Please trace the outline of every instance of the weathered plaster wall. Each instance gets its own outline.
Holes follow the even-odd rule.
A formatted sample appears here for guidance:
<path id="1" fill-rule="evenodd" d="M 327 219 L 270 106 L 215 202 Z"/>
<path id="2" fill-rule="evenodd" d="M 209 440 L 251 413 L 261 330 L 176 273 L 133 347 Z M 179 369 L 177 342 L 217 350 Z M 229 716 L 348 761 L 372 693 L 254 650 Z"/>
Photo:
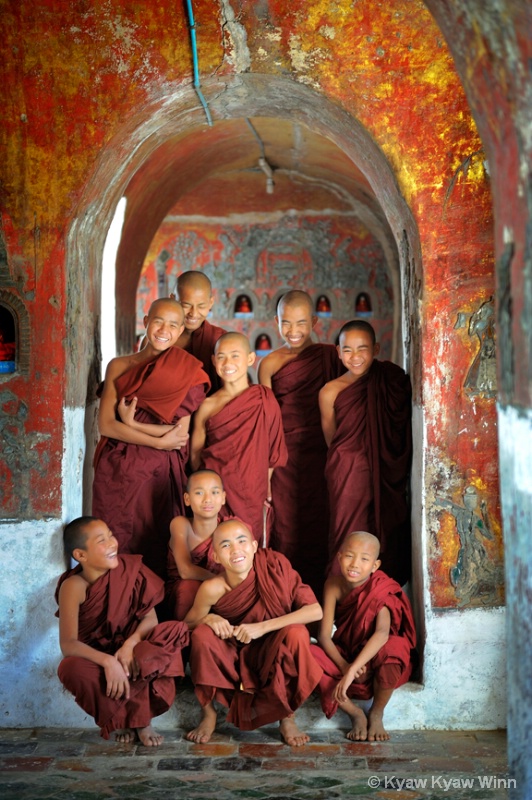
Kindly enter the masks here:
<path id="1" fill-rule="evenodd" d="M 483 167 L 482 146 L 444 38 L 421 2 L 397 2 L 393 4 L 308 2 L 247 4 L 236 19 L 229 3 L 195 2 L 201 70 L 216 120 L 236 107 L 239 85 L 250 110 L 261 98 L 246 98 L 245 69 L 256 75 L 254 88 L 282 78 L 293 87 L 295 111 L 327 135 L 323 104 L 338 109 L 332 137 L 358 161 L 384 211 L 401 254 L 410 347 L 408 354 L 421 426 L 416 466 L 420 479 L 416 546 L 417 608 L 426 620 L 425 688 L 419 690 L 419 725 L 478 727 L 502 724 L 502 697 L 496 695 L 493 706 L 465 704 L 464 695 L 488 696 L 501 675 L 498 640 L 502 615 L 499 609 L 430 610 L 460 604 L 463 598 L 449 587 L 449 567 L 456 563 L 457 532 L 438 499 L 461 505 L 466 488 L 472 483 L 486 507 L 494 544 L 484 546 L 496 570 L 500 565 L 500 526 L 497 480 L 492 467 L 497 462 L 494 401 L 490 397 L 472 398 L 463 388 L 478 344 L 456 320 L 467 321 L 494 292 L 490 183 Z M 2 221 L 13 294 L 28 307 L 31 333 L 31 375 L 0 379 L 3 400 L 0 422 L 16 441 L 4 475 L 7 515 L 31 521 L 2 527 L 8 581 L 2 603 L 12 621 L 3 656 L 8 659 L 16 637 L 24 636 L 18 675 L 7 673 L 20 695 L 4 724 L 65 724 L 49 697 L 60 693 L 50 670 L 57 653 L 55 624 L 45 611 L 60 564 L 57 554 L 60 519 L 82 511 L 79 476 L 84 447 L 85 403 L 92 400 L 98 365 L 98 292 L 103 240 L 115 206 L 137 170 L 164 139 L 165 126 L 177 125 L 179 113 L 191 112 L 199 128 L 201 115 L 191 93 L 190 53 L 183 5 L 160 3 L 138 6 L 122 1 L 61 5 L 51 2 L 4 2 L 2 18 L 6 56 L 3 62 L 5 160 L 0 165 L 3 188 Z M 444 664 L 454 641 L 465 664 L 463 681 L 445 720 L 431 690 L 449 673 Z M 505 197 L 514 211 L 512 281 L 524 264 L 524 216 L 509 188 L 495 207 L 502 212 Z M 152 236 L 168 208 L 159 207 L 134 265 L 137 274 Z M 270 101 L 270 115 L 287 114 L 288 92 Z M 505 353 L 525 356 L 522 334 L 511 347 L 504 339 Z M 515 164 L 501 157 L 497 165 L 498 186 L 505 166 L 515 176 Z M 304 110 L 297 88 L 305 86 L 312 100 Z M 469 643 L 472 624 L 478 624 L 483 639 Z M 46 665 L 48 673 L 32 667 L 35 651 Z M 32 547 L 36 541 L 48 566 L 44 570 Z M 499 159 L 494 136 L 487 161 Z M 525 290 L 516 306 L 527 317 Z M 363 128 L 368 146 L 355 153 Z M 516 392 L 529 401 L 521 377 Z M 501 260 L 504 227 L 497 227 Z M 455 550 L 439 550 L 451 538 Z M 35 678 L 29 687 L 23 668 Z M 25 565 L 22 581 L 19 572 L 21 555 Z"/>

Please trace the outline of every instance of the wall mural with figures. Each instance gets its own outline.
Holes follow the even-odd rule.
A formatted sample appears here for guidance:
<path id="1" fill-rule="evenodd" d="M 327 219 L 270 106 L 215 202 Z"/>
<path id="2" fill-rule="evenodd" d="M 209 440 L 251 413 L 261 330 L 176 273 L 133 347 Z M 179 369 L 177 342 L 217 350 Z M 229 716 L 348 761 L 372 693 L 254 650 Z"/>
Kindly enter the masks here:
<path id="1" fill-rule="evenodd" d="M 241 225 L 176 222 L 166 221 L 159 230 L 144 262 L 137 295 L 137 335 L 143 331 L 142 319 L 150 303 L 157 297 L 174 292 L 177 277 L 182 271 L 199 268 L 211 278 L 216 298 L 211 318 L 224 328 L 245 332 L 259 356 L 269 351 L 261 345 L 267 336 L 274 349 L 280 342 L 274 321 L 276 304 L 282 292 L 295 288 L 308 290 L 315 302 L 318 321 L 315 331 L 316 339 L 334 343 L 339 330 L 344 321 L 363 314 L 375 326 L 384 358 L 391 358 L 394 302 L 392 285 L 381 245 L 355 217 L 311 217 L 286 215 L 281 221 Z M 251 310 L 240 311 L 237 303 L 244 295 Z"/>

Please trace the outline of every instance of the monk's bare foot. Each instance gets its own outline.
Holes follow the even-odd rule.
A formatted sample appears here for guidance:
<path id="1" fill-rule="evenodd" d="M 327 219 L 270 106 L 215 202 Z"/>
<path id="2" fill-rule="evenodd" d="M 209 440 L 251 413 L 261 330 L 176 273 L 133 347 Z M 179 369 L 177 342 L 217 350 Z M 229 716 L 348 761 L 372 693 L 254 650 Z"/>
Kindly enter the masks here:
<path id="1" fill-rule="evenodd" d="M 212 705 L 208 705 L 202 708 L 202 718 L 198 726 L 186 734 L 186 739 L 193 742 L 202 744 L 208 742 L 215 730 L 217 718 L 216 711 Z"/>
<path id="2" fill-rule="evenodd" d="M 387 741 L 390 737 L 383 725 L 383 713 L 378 711 L 374 711 L 371 709 L 368 716 L 369 722 L 369 728 L 367 738 L 368 741 Z"/>
<path id="3" fill-rule="evenodd" d="M 293 716 L 290 716 L 280 721 L 280 732 L 283 739 L 287 745 L 296 747 L 301 746 L 310 741 L 310 737 L 301 731 L 297 725 Z"/>
<path id="4" fill-rule="evenodd" d="M 141 728 L 136 729 L 138 737 L 142 745 L 149 747 L 154 747 L 159 746 L 164 742 L 164 737 L 156 732 L 150 724 L 148 726 Z"/>
<path id="5" fill-rule="evenodd" d="M 344 702 L 340 702 L 339 707 L 350 717 L 352 724 L 352 729 L 345 735 L 349 740 L 356 741 L 366 741 L 367 737 L 367 718 L 365 713 L 352 699 L 348 699 Z"/>
<path id="6" fill-rule="evenodd" d="M 136 742 L 137 738 L 135 731 L 131 729 L 125 729 L 121 731 L 115 731 L 115 742 L 127 744 Z"/>

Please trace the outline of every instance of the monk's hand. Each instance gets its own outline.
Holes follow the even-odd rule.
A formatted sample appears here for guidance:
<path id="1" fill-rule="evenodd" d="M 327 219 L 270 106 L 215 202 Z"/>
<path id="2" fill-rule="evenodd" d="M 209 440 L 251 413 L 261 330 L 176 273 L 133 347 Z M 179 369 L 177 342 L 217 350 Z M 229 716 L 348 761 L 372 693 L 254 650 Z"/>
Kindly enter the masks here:
<path id="1" fill-rule="evenodd" d="M 204 618 L 203 622 L 208 625 L 219 638 L 224 639 L 232 638 L 234 629 L 228 620 L 216 614 L 209 614 Z"/>
<path id="2" fill-rule="evenodd" d="M 138 398 L 134 397 L 129 404 L 124 397 L 121 399 L 118 405 L 118 411 L 120 418 L 122 422 L 130 427 L 133 427 L 134 419 L 137 406 L 137 399 Z"/>
<path id="3" fill-rule="evenodd" d="M 122 665 L 115 656 L 111 656 L 104 668 L 107 686 L 106 691 L 106 695 L 112 699 L 120 699 L 122 698 L 129 699 L 130 695 L 130 688 L 128 678 Z"/>
<path id="4" fill-rule="evenodd" d="M 134 680 L 138 675 L 139 669 L 133 653 L 133 646 L 127 639 L 120 648 L 115 653 L 115 657 L 121 665 L 127 677 Z"/>
<path id="5" fill-rule="evenodd" d="M 343 677 L 336 686 L 333 692 L 333 699 L 338 703 L 342 703 L 347 701 L 348 699 L 347 691 L 353 680 L 349 671 Z"/>
<path id="6" fill-rule="evenodd" d="M 244 623 L 234 627 L 233 634 L 237 640 L 243 643 L 248 643 L 255 639 L 259 638 L 264 634 L 262 623 Z"/>
<path id="7" fill-rule="evenodd" d="M 181 424 L 177 422 L 177 424 L 157 440 L 159 449 L 170 451 L 171 450 L 178 450 L 187 444 L 189 437 L 188 433 L 183 432 Z"/>

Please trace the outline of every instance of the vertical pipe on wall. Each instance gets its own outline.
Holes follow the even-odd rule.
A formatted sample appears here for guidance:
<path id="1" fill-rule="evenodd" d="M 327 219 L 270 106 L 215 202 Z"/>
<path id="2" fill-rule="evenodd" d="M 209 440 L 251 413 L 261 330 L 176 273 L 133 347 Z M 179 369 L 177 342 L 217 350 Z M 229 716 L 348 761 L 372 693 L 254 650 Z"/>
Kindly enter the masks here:
<path id="1" fill-rule="evenodd" d="M 191 41 L 193 61 L 194 87 L 206 114 L 208 125 L 212 126 L 212 120 L 208 106 L 200 87 L 198 64 L 197 47 L 196 39 L 195 22 L 192 5 L 192 0 L 187 0 L 187 6 Z"/>

